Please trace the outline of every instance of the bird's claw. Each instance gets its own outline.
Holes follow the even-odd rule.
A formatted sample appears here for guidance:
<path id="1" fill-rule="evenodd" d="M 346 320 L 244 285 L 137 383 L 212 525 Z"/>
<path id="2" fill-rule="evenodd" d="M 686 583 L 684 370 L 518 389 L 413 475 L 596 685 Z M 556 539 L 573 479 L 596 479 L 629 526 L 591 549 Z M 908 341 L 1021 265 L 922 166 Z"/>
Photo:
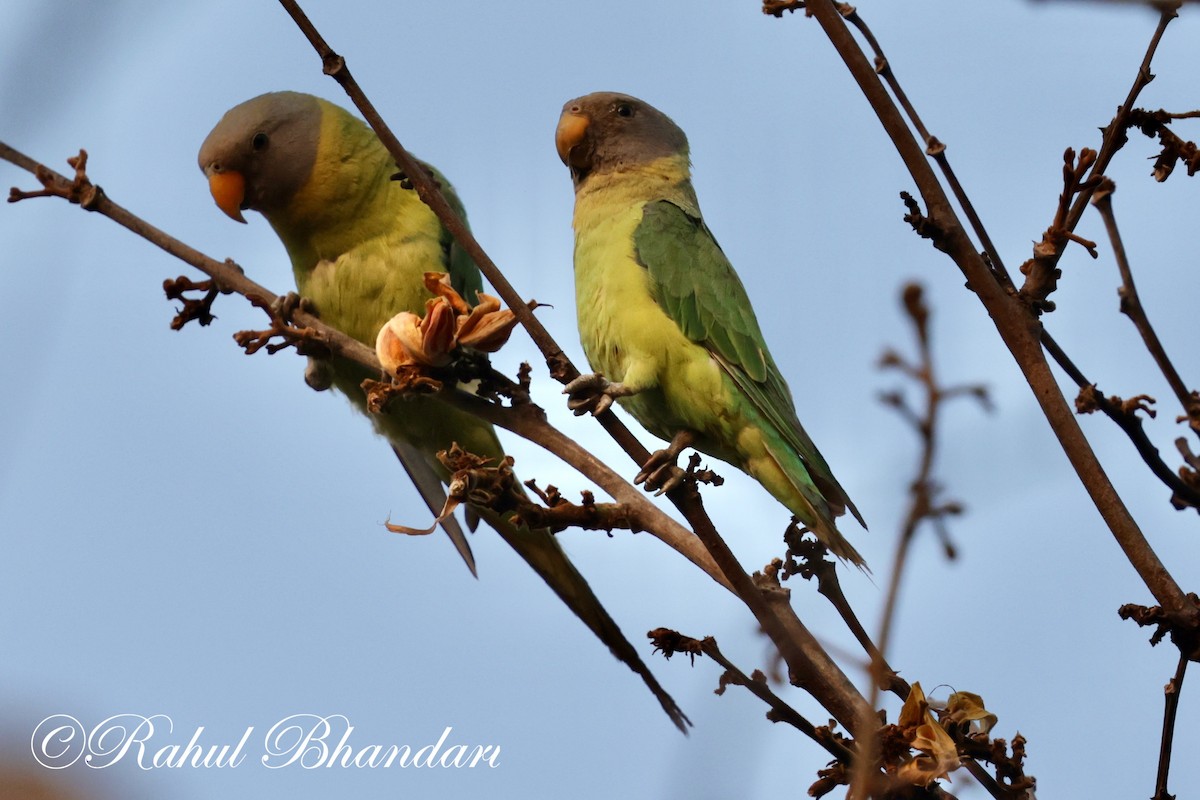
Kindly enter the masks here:
<path id="1" fill-rule="evenodd" d="M 304 376 L 305 383 L 316 392 L 328 391 L 333 385 L 333 366 L 328 358 L 308 355 Z M 272 311 L 283 319 L 290 321 L 297 310 L 303 311 L 314 316 L 319 316 L 315 305 L 308 299 L 295 292 L 288 292 L 272 304 Z"/>
<path id="2" fill-rule="evenodd" d="M 695 437 L 691 431 L 681 430 L 673 438 L 668 447 L 653 452 L 642 466 L 639 472 L 634 479 L 635 484 L 643 484 L 646 491 L 655 491 L 657 496 L 670 492 L 684 483 L 688 475 L 687 471 L 677 466 L 676 462 L 681 452 L 693 443 Z"/>
<path id="3" fill-rule="evenodd" d="M 577 417 L 589 412 L 594 416 L 601 414 L 610 408 L 616 398 L 631 395 L 631 391 L 621 383 L 613 383 L 598 373 L 582 375 L 569 382 L 563 389 L 563 393 L 569 396 L 567 405 Z"/>
<path id="4" fill-rule="evenodd" d="M 295 292 L 289 292 L 276 298 L 270 305 L 270 312 L 282 320 L 290 322 L 297 310 L 316 315 L 315 307 L 308 298 L 303 297 Z"/>
<path id="5" fill-rule="evenodd" d="M 634 484 L 643 485 L 646 491 L 654 491 L 656 496 L 660 496 L 673 490 L 684 483 L 686 476 L 686 471 L 674 464 L 674 457 L 664 448 L 653 453 L 641 470 L 634 478 Z M 656 457 L 662 457 L 665 463 L 655 463 Z"/>

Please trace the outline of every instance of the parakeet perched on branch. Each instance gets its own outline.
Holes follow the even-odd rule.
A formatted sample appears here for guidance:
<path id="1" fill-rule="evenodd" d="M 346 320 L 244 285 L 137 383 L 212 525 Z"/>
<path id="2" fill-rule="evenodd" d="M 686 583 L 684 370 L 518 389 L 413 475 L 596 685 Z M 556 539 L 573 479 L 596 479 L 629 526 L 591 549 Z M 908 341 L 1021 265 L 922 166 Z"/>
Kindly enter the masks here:
<path id="1" fill-rule="evenodd" d="M 571 173 L 575 187 L 574 257 L 578 318 L 583 349 L 596 375 L 583 376 L 566 387 L 576 410 L 604 411 L 615 399 L 649 431 L 673 444 L 653 456 L 637 480 L 668 487 L 677 480 L 674 460 L 687 445 L 736 466 L 755 478 L 840 558 L 863 567 L 862 557 L 838 530 L 833 519 L 848 510 L 862 523 L 862 517 L 797 419 L 791 393 L 770 354 L 743 285 L 703 220 L 690 177 L 689 146 L 684 132 L 664 114 L 640 99 L 603 91 L 572 100 L 564 105 L 556 133 L 556 149 Z"/>
<path id="2" fill-rule="evenodd" d="M 423 280 L 426 272 L 447 272 L 456 291 L 472 303 L 482 283 L 477 269 L 415 192 L 394 179 L 398 167 L 368 126 L 338 106 L 307 94 L 283 92 L 261 95 L 228 111 L 202 144 L 198 159 L 218 206 L 231 218 L 244 222 L 243 209 L 262 212 L 283 243 L 292 263 L 298 290 L 328 324 L 373 347 L 380 329 L 399 311 L 423 313 L 430 294 Z M 471 453 L 499 460 L 504 452 L 491 425 L 432 398 L 418 396 L 393 404 L 389 413 L 371 416 L 377 431 L 389 441 L 432 511 L 442 509 L 447 471 L 434 455 L 455 442 Z M 676 725 L 683 730 L 688 721 L 650 672 L 548 530 L 530 530 L 487 508 L 475 508 L 607 646 L 645 681 Z M 331 360 L 332 384 L 362 411 L 366 406 L 360 383 L 371 374 L 356 364 L 335 358 Z M 475 564 L 459 524 L 451 516 L 442 523 L 473 573 Z M 460 216 L 463 209 L 445 178 L 429 167 Z"/>

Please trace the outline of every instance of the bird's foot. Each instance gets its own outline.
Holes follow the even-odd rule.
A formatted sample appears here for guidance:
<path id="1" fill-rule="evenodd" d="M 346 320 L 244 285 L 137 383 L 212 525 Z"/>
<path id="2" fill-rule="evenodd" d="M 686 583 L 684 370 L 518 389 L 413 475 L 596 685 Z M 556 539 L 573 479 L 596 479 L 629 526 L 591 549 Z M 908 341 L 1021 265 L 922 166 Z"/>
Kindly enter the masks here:
<path id="1" fill-rule="evenodd" d="M 647 491 L 655 491 L 656 496 L 669 492 L 686 482 L 688 472 L 676 465 L 680 453 L 693 443 L 695 436 L 690 430 L 681 430 L 673 438 L 668 447 L 652 453 L 634 479 L 634 484 L 642 484 Z"/>
<path id="2" fill-rule="evenodd" d="M 296 311 L 302 311 L 318 317 L 316 309 L 310 300 L 294 292 L 288 292 L 271 302 L 269 312 L 280 320 L 291 323 Z"/>
<path id="3" fill-rule="evenodd" d="M 569 395 L 568 406 L 577 417 L 589 412 L 595 416 L 609 409 L 616 398 L 629 396 L 635 393 L 623 384 L 610 382 L 602 374 L 594 373 L 580 376 L 566 384 L 563 393 Z"/>
<path id="4" fill-rule="evenodd" d="M 295 292 L 288 292 L 271 303 L 270 312 L 276 319 L 292 324 L 295 311 L 301 311 L 318 316 L 314 303 Z M 326 391 L 331 388 L 333 379 L 333 369 L 329 359 L 318 356 L 308 355 L 304 376 L 305 383 L 316 392 Z"/>

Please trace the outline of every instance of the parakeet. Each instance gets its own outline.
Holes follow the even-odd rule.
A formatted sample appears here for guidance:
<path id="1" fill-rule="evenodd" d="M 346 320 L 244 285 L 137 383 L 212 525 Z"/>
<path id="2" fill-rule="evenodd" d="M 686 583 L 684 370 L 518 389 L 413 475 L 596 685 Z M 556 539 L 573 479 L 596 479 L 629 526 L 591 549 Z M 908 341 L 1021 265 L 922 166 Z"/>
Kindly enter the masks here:
<path id="1" fill-rule="evenodd" d="M 395 179 L 395 162 L 368 126 L 345 110 L 322 99 L 293 91 L 258 96 L 229 110 L 203 142 L 198 159 L 217 205 L 231 218 L 244 222 L 241 211 L 251 209 L 263 214 L 284 244 L 292 264 L 297 288 L 325 322 L 372 347 L 383 324 L 401 311 L 423 313 L 430 294 L 424 285 L 425 272 L 447 272 L 455 289 L 471 302 L 482 285 L 478 270 L 415 192 Z M 393 404 L 389 413 L 371 416 L 377 431 L 389 441 L 432 511 L 441 510 L 448 473 L 434 455 L 455 442 L 476 455 L 500 459 L 504 453 L 492 426 L 430 397 L 411 397 Z M 548 530 L 522 528 L 490 509 L 474 508 L 510 544 L 619 659 L 641 676 L 678 728 L 690 723 L 650 672 Z M 332 384 L 364 411 L 363 378 L 378 377 L 360 366 L 336 358 L 331 360 Z M 459 525 L 450 517 L 448 531 L 474 573 L 474 563 Z M 428 167 L 460 215 L 463 209 L 445 178 Z"/>
<path id="2" fill-rule="evenodd" d="M 753 476 L 840 558 L 864 567 L 861 556 L 836 528 L 834 519 L 849 509 L 862 524 L 862 517 L 797 419 L 792 396 L 766 345 L 743 284 L 703 220 L 690 177 L 689 146 L 684 132 L 666 115 L 637 98 L 601 91 L 565 103 L 556 131 L 556 148 L 574 181 L 574 267 L 580 339 L 588 361 L 597 374 L 579 378 L 566 387 L 576 410 L 604 411 L 614 399 L 651 433 L 673 443 L 655 455 L 637 478 L 664 485 L 661 469 L 673 469 L 676 456 L 687 445 L 734 465 Z"/>

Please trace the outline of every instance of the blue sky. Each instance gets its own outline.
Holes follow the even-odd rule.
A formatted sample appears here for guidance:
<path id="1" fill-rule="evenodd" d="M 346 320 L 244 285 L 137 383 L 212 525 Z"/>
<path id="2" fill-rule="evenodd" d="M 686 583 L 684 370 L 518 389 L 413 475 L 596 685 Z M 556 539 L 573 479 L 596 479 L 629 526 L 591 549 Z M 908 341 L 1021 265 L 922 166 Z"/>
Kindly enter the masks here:
<path id="1" fill-rule="evenodd" d="M 294 354 L 243 356 L 229 337 L 262 319 L 239 298 L 222 298 L 213 327 L 172 332 L 160 282 L 191 270 L 112 224 L 56 200 L 0 207 L 0 319 L 9 379 L 0 397 L 0 640 L 0 759 L 34 770 L 27 741 L 42 718 L 68 713 L 90 726 L 116 714 L 170 715 L 178 743 L 202 726 L 206 743 L 231 742 L 294 714 L 345 715 L 357 744 L 430 744 L 450 725 L 453 741 L 502 747 L 494 770 L 268 770 L 250 759 L 238 769 L 78 769 L 55 774 L 89 797 L 207 797 L 760 797 L 779 792 L 783 769 L 801 791 L 827 756 L 795 731 L 765 722 L 761 703 L 736 689 L 714 697 L 719 669 L 650 657 L 641 633 L 659 625 L 713 637 L 744 670 L 765 665 L 768 650 L 743 607 L 651 537 L 567 532 L 560 540 L 696 727 L 689 739 L 677 734 L 635 677 L 610 657 L 490 531 L 473 536 L 481 579 L 471 579 L 441 536 L 407 540 L 384 531 L 385 518 L 424 525 L 428 517 L 391 453 L 339 397 L 307 390 Z M 996 735 L 1028 737 L 1029 766 L 1045 796 L 1144 796 L 1152 791 L 1163 694 L 1176 657 L 1115 615 L 1120 603 L 1150 601 L 1086 498 L 988 319 L 952 264 L 907 229 L 897 193 L 914 188 L 874 117 L 813 21 L 762 17 L 756 3 L 615 0 L 602 4 L 310 2 L 306 8 L 410 150 L 440 167 L 459 190 L 479 240 L 525 296 L 555 305 L 540 316 L 577 361 L 571 269 L 571 184 L 551 144 L 561 103 L 591 90 L 623 90 L 659 106 L 688 132 L 704 215 L 741 275 L 806 426 L 872 527 L 845 526 L 878 577 L 846 576 L 846 589 L 873 630 L 916 456 L 916 439 L 875 397 L 898 382 L 874 366 L 883 347 L 912 348 L 896 296 L 903 281 L 920 279 L 931 297 L 937 366 L 946 382 L 987 382 L 998 410 L 987 416 L 967 402 L 947 408 L 937 474 L 969 513 L 950 525 L 963 557 L 947 565 L 931 537 L 917 542 L 890 661 L 911 681 L 980 693 L 999 718 Z M 81 146 L 91 152 L 90 174 L 115 200 L 213 257 L 234 259 L 276 292 L 292 287 L 283 249 L 260 216 L 235 226 L 214 207 L 194 160 L 199 144 L 227 107 L 267 90 L 294 89 L 348 102 L 275 2 L 16 1 L 0 10 L 0 139 L 57 168 Z M 930 129 L 942 140 L 1011 271 L 1024 260 L 1054 213 L 1064 148 L 1092 146 L 1128 90 L 1157 18 L 1125 4 L 920 2 L 859 4 Z M 1196 184 L 1179 173 L 1163 186 L 1149 179 L 1153 143 L 1136 135 L 1114 164 L 1115 205 L 1145 304 L 1188 380 L 1198 380 L 1184 350 L 1194 334 Z M 1162 400 L 1154 438 L 1171 455 L 1176 407 L 1116 304 L 1117 270 L 1103 242 L 1099 261 L 1070 250 L 1049 328 L 1104 391 Z M 1081 421 L 1135 516 L 1185 589 L 1196 585 L 1195 514 L 1177 512 L 1112 424 L 1090 417 Z M 786 514 L 757 485 L 725 466 L 726 486 L 706 491 L 706 506 L 747 568 L 757 569 L 778 554 Z M 1193 108 L 1197 25 L 1186 12 L 1166 34 L 1143 106 Z M 592 421 L 569 416 L 551 380 L 535 370 L 535 395 L 565 430 L 615 465 L 627 464 Z M 1200 782 L 1195 698 L 1185 689 L 1177 732 L 1173 787 Z M 506 438 L 520 474 L 576 492 L 589 484 L 537 448 Z M 849 640 L 812 586 L 792 585 L 800 616 L 838 653 Z M 509 372 L 537 353 L 521 334 L 494 359 Z M 0 163 L 2 184 L 33 188 L 31 176 Z M 801 693 L 785 696 L 818 723 L 826 716 Z M 1078 232 L 1103 241 L 1099 219 L 1089 213 Z"/>

